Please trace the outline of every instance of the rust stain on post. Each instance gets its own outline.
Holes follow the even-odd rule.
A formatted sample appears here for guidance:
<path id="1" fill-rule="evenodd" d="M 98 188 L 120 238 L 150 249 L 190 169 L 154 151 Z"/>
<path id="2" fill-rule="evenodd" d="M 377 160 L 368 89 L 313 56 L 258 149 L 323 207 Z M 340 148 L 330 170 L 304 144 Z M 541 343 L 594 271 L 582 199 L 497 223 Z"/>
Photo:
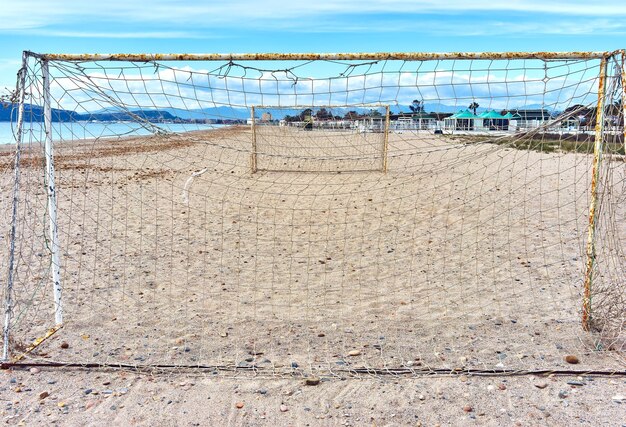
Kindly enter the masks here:
<path id="1" fill-rule="evenodd" d="M 49 60 L 76 61 L 87 61 L 108 60 L 138 62 L 165 61 L 266 61 L 283 60 L 397 60 L 414 61 L 437 60 L 526 59 L 554 60 L 583 59 L 600 59 L 609 56 L 609 52 L 549 52 L 541 51 L 537 52 L 456 52 L 437 53 L 417 52 L 384 52 L 362 53 L 200 53 L 196 54 L 186 53 L 154 54 L 123 53 L 105 54 L 66 54 L 50 53 L 40 54 L 28 52 L 30 55 Z"/>
<path id="2" fill-rule="evenodd" d="M 388 169 L 388 150 L 389 136 L 390 114 L 390 109 L 389 105 L 386 106 L 385 119 L 384 131 L 383 150 L 382 172 L 386 174 Z"/>
<path id="3" fill-rule="evenodd" d="M 624 155 L 624 161 L 626 161 L 626 49 L 620 51 L 621 57 L 621 73 L 622 95 L 622 105 L 623 109 L 622 114 L 622 127 L 623 133 Z"/>
<path id="4" fill-rule="evenodd" d="M 253 174 L 257 172 L 257 148 L 256 129 L 255 108 L 253 105 L 251 108 L 251 119 L 252 141 L 251 164 L 251 171 Z"/>
<path id="5" fill-rule="evenodd" d="M 586 271 L 583 289 L 582 314 L 582 326 L 585 331 L 589 331 L 592 315 L 591 299 L 592 295 L 593 271 L 595 264 L 596 251 L 595 244 L 595 236 L 597 221 L 596 215 L 597 211 L 598 195 L 598 187 L 600 175 L 600 164 L 602 156 L 603 146 L 604 111 L 605 91 L 605 85 L 607 66 L 607 58 L 603 58 L 600 65 L 600 73 L 598 87 L 598 95 L 595 131 L 594 154 L 592 172 L 591 190 L 589 212 L 588 237 L 586 252 L 587 257 L 586 264 Z"/>
<path id="6" fill-rule="evenodd" d="M 12 359 L 12 363 L 16 363 L 20 361 L 44 342 L 56 333 L 60 328 L 61 330 L 62 325 L 56 325 L 56 326 L 48 330 L 44 336 L 37 338 L 28 346 L 24 352 L 17 356 Z"/>

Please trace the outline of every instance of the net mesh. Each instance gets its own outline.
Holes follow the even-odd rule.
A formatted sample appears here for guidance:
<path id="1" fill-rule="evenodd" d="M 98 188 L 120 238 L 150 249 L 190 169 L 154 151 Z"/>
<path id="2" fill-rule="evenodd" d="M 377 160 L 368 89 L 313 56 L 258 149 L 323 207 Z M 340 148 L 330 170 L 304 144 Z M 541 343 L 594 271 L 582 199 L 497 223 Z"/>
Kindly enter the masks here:
<path id="1" fill-rule="evenodd" d="M 420 372 L 436 369 L 559 369 L 565 355 L 576 354 L 587 368 L 623 365 L 625 314 L 626 181 L 624 164 L 622 57 L 609 56 L 603 87 L 600 83 L 600 59 L 373 60 L 335 61 L 216 61 L 198 62 L 48 61 L 64 319 L 63 328 L 25 357 L 30 360 L 150 366 L 207 367 L 216 373 L 321 374 Z M 54 297 L 50 279 L 51 251 L 44 145 L 42 59 L 31 55 L 26 61 L 24 115 L 18 190 L 15 194 L 15 143 L 0 146 L 1 248 L 8 253 L 14 193 L 18 198 L 14 276 L 9 326 L 11 355 L 15 356 L 54 325 Z M 591 332 L 584 332 L 581 323 L 597 116 L 603 121 L 591 307 Z M 1 261 L 3 284 L 9 267 L 4 254 Z M 598 116 L 599 96 L 605 105 Z"/>
<path id="2" fill-rule="evenodd" d="M 258 120 L 252 120 L 252 147 L 251 162 L 253 173 L 260 169 L 265 171 L 332 172 L 386 171 L 386 151 L 389 122 L 388 108 L 373 108 L 365 109 L 364 105 L 359 109 L 362 113 L 337 106 L 305 108 L 300 112 L 290 116 L 292 109 L 261 107 L 253 109 L 261 115 Z M 283 119 L 273 119 L 274 115 Z"/>

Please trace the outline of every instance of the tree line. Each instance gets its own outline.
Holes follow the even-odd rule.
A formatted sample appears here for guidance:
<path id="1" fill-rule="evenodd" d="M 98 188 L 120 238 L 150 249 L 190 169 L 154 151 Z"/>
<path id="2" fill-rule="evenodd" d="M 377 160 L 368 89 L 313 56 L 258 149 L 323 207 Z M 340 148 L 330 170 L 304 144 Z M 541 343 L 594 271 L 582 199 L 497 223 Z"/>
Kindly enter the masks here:
<path id="1" fill-rule="evenodd" d="M 310 122 L 314 118 L 319 121 L 336 120 L 355 120 L 367 117 L 382 117 L 382 114 L 378 110 L 372 109 L 366 112 L 348 111 L 343 116 L 339 115 L 333 115 L 333 113 L 325 108 L 320 108 L 317 112 L 313 113 L 313 109 L 307 108 L 295 116 L 287 115 L 283 118 L 287 122 Z"/>

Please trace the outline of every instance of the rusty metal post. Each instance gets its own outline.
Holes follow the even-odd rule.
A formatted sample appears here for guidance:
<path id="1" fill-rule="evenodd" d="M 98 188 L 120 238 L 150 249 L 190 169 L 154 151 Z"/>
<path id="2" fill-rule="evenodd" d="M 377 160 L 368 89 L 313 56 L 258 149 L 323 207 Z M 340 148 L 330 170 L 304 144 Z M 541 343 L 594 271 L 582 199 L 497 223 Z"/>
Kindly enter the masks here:
<path id="1" fill-rule="evenodd" d="M 626 49 L 621 50 L 622 58 L 622 134 L 624 138 L 622 142 L 624 143 L 624 160 L 626 163 Z"/>
<path id="2" fill-rule="evenodd" d="M 588 238 L 586 252 L 586 270 L 583 289 L 582 314 L 582 326 L 585 331 L 589 331 L 592 318 L 592 309 L 591 304 L 593 277 L 596 255 L 595 238 L 597 222 L 598 196 L 598 189 L 603 148 L 604 110 L 606 91 L 606 77 L 608 61 L 606 57 L 601 59 L 598 89 L 598 94 L 595 129 L 594 154 L 593 159 L 591 189 L 589 211 Z"/>
<path id="3" fill-rule="evenodd" d="M 386 174 L 388 169 L 388 151 L 390 119 L 390 108 L 388 104 L 386 107 L 384 133 L 383 147 L 382 160 L 382 172 Z"/>
<path id="4" fill-rule="evenodd" d="M 501 59 L 505 60 L 520 59 L 600 59 L 609 56 L 609 52 L 451 52 L 441 53 L 419 52 L 366 52 L 364 53 L 211 53 L 202 53 L 136 54 L 130 53 L 102 54 L 79 54 L 29 53 L 33 56 L 42 59 L 66 61 L 98 61 L 105 60 L 139 62 L 164 61 L 179 61 L 183 60 L 194 61 L 267 61 L 283 60 L 287 61 L 296 60 L 304 61 L 317 60 L 396 60 L 413 61 L 436 60 L 466 60 Z"/>
<path id="5" fill-rule="evenodd" d="M 251 121 L 252 139 L 251 162 L 251 173 L 257 173 L 257 147 L 256 130 L 255 107 L 251 105 Z"/>

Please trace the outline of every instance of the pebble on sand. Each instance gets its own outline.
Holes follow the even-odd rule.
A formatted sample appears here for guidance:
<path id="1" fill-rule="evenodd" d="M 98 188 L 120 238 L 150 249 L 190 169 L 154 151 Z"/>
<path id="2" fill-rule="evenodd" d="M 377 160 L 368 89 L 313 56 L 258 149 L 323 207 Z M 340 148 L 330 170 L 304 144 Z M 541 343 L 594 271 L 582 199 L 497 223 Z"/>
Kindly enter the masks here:
<path id="1" fill-rule="evenodd" d="M 348 354 L 348 356 L 357 356 L 361 355 L 361 351 L 359 350 L 351 350 Z"/>
<path id="2" fill-rule="evenodd" d="M 468 413 L 473 411 L 473 409 L 470 405 L 466 405 L 463 407 L 463 411 Z"/>
<path id="3" fill-rule="evenodd" d="M 39 394 L 39 399 L 42 400 L 48 397 L 49 396 L 49 392 L 45 391 Z"/>
<path id="4" fill-rule="evenodd" d="M 32 374 L 36 374 L 40 372 L 40 369 L 36 367 L 33 367 L 29 369 L 29 372 Z"/>
<path id="5" fill-rule="evenodd" d="M 287 406 L 285 405 L 281 405 L 280 407 L 280 411 L 283 412 L 287 412 L 288 410 Z"/>
<path id="6" fill-rule="evenodd" d="M 318 385 L 320 383 L 320 379 L 316 377 L 310 377 L 305 379 L 305 385 L 312 386 Z"/>
<path id="7" fill-rule="evenodd" d="M 236 408 L 238 409 L 242 409 L 244 407 L 244 403 L 242 402 L 237 402 L 235 405 Z"/>
<path id="8" fill-rule="evenodd" d="M 67 342 L 63 342 L 60 344 L 60 348 L 64 349 L 68 349 L 69 348 L 69 344 Z"/>
<path id="9" fill-rule="evenodd" d="M 545 389 L 548 385 L 547 383 L 543 382 L 539 383 L 535 383 L 534 386 L 537 388 L 541 389 Z"/>
<path id="10" fill-rule="evenodd" d="M 565 361 L 570 364 L 577 364 L 579 363 L 579 359 L 577 356 L 573 355 L 568 355 L 566 356 L 565 357 Z"/>

